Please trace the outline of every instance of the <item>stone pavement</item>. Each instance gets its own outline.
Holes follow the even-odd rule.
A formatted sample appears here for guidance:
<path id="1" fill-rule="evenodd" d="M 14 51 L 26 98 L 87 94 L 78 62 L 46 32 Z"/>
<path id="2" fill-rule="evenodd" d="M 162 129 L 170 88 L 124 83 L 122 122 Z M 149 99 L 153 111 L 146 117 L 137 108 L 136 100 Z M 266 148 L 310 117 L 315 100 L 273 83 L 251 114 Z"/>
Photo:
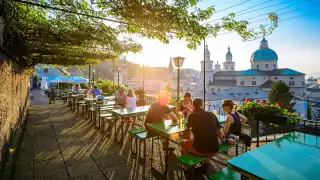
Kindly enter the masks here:
<path id="1" fill-rule="evenodd" d="M 113 133 L 110 138 L 106 132 L 102 133 L 98 128 L 91 124 L 81 116 L 71 112 L 69 108 L 60 101 L 55 104 L 35 105 L 31 107 L 30 115 L 26 127 L 17 160 L 14 179 L 29 180 L 33 179 L 38 180 L 74 180 L 91 179 L 95 180 L 110 179 L 163 179 L 159 174 L 151 170 L 149 160 L 144 163 L 138 160 L 137 156 L 132 156 L 129 150 L 129 137 L 126 133 L 124 144 L 122 146 L 114 141 Z M 173 153 L 169 158 L 171 173 L 170 179 L 179 179 L 179 167 L 176 162 L 176 157 Z M 155 151 L 154 157 L 158 158 L 158 161 L 163 158 L 162 148 L 158 146 Z M 155 168 L 161 170 L 164 162 L 160 163 L 154 162 Z M 38 97 L 38 102 L 45 102 L 42 98 L 46 98 L 43 96 Z M 224 166 L 218 165 L 215 167 L 219 169 Z M 128 129 L 131 125 L 127 123 L 126 128 Z"/>

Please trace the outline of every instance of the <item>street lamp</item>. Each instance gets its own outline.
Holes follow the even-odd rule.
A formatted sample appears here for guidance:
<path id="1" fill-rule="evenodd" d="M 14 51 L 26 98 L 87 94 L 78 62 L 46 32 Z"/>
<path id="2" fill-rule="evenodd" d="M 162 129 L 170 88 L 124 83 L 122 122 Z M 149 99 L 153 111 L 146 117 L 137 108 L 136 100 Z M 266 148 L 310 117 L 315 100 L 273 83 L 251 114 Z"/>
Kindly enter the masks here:
<path id="1" fill-rule="evenodd" d="M 93 74 L 93 86 L 94 84 L 94 77 L 95 69 L 92 70 Z"/>
<path id="2" fill-rule="evenodd" d="M 118 89 L 119 87 L 119 73 L 122 67 L 123 66 L 116 66 L 116 68 L 118 75 L 117 73 L 118 77 L 117 81 L 118 83 Z"/>
<path id="3" fill-rule="evenodd" d="M 177 82 L 177 100 L 179 100 L 180 88 L 180 67 L 183 65 L 185 58 L 178 56 L 173 58 L 172 58 L 176 67 L 178 68 L 178 72 L 176 73 L 178 73 Z"/>

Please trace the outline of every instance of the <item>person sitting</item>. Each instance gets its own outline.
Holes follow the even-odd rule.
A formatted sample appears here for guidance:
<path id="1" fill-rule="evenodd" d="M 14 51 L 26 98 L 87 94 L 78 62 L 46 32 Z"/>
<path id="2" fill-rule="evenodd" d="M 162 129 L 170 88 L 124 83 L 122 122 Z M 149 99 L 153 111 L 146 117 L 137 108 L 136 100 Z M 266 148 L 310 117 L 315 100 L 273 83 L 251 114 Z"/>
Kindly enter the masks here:
<path id="1" fill-rule="evenodd" d="M 191 94 L 189 92 L 185 92 L 183 99 L 179 100 L 176 106 L 176 110 L 177 112 L 181 112 L 183 113 L 185 117 L 191 113 L 193 112 L 194 108 L 192 104 Z"/>
<path id="2" fill-rule="evenodd" d="M 90 85 L 88 87 L 84 92 L 84 94 L 88 94 L 92 91 L 93 87 L 94 86 Z"/>
<path id="3" fill-rule="evenodd" d="M 227 116 L 224 128 L 224 132 L 227 136 L 228 135 L 232 134 L 238 136 L 241 134 L 241 125 L 245 123 L 247 120 L 247 118 L 243 115 L 236 111 L 237 105 L 231 100 L 224 100 L 222 105 L 223 111 L 227 113 Z"/>
<path id="4" fill-rule="evenodd" d="M 137 106 L 136 101 L 136 96 L 133 90 L 133 89 L 130 88 L 128 91 L 128 93 L 126 97 L 126 108 L 135 108 Z"/>
<path id="5" fill-rule="evenodd" d="M 92 94 L 96 96 L 101 95 L 101 92 L 99 88 L 95 85 L 93 89 L 91 91 Z"/>
<path id="6" fill-rule="evenodd" d="M 204 101 L 200 98 L 195 98 L 193 101 L 193 105 L 195 109 L 188 117 L 187 127 L 192 130 L 184 133 L 183 135 L 183 139 L 181 143 L 182 153 L 190 153 L 194 154 L 198 156 L 203 156 L 210 157 L 216 155 L 219 151 L 219 137 L 224 139 L 223 129 L 219 122 L 217 118 L 213 113 L 205 111 L 204 106 Z M 196 172 L 201 173 L 207 173 L 208 168 L 212 168 L 211 163 L 210 165 L 210 160 L 207 160 L 202 167 L 198 168 Z M 188 171 L 185 170 L 186 176 L 188 176 Z"/>
<path id="7" fill-rule="evenodd" d="M 148 132 L 148 134 L 153 134 L 153 131 L 146 126 L 147 123 L 162 122 L 164 121 L 164 117 L 167 116 L 174 122 L 177 122 L 177 117 L 168 106 L 170 99 L 170 94 L 166 91 L 160 91 L 157 96 L 157 102 L 151 104 L 147 112 L 144 124 L 145 124 L 146 129 Z"/>
<path id="8" fill-rule="evenodd" d="M 74 86 L 73 87 L 72 91 L 78 92 L 82 89 L 81 88 L 79 84 L 77 84 Z"/>
<path id="9" fill-rule="evenodd" d="M 125 88 L 122 84 L 119 89 L 115 94 L 115 103 L 121 108 L 125 108 L 126 104 L 126 97 L 127 95 L 125 91 Z"/>

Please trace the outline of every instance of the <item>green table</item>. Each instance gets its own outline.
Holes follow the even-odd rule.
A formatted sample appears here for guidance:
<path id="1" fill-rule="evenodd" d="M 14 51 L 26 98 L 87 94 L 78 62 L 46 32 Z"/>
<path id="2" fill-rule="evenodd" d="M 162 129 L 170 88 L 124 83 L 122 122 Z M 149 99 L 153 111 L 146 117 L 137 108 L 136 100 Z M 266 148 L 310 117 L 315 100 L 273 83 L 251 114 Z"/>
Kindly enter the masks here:
<path id="1" fill-rule="evenodd" d="M 147 106 L 141 106 L 133 108 L 132 108 L 114 109 L 110 111 L 116 116 L 122 117 L 121 118 L 121 138 L 120 143 L 124 142 L 123 141 L 123 119 L 126 117 L 130 117 L 144 115 L 148 110 L 150 106 L 149 105 Z M 169 108 L 171 109 L 175 108 L 175 106 L 168 105 Z M 115 132 L 116 134 L 116 131 Z"/>
<path id="2" fill-rule="evenodd" d="M 166 120 L 162 122 L 151 123 L 147 123 L 146 126 L 156 132 L 161 136 L 165 136 L 164 148 L 165 150 L 165 165 L 164 176 L 167 177 L 168 171 L 168 149 L 169 145 L 168 138 L 169 136 L 176 133 L 180 133 L 188 130 L 188 128 L 186 124 L 186 120 L 183 121 L 185 122 L 179 123 L 173 123 L 172 120 Z"/>
<path id="3" fill-rule="evenodd" d="M 295 179 L 304 180 L 316 180 L 320 179 L 320 137 L 296 132 L 292 132 L 263 146 L 234 158 L 228 161 L 232 168 L 243 175 L 253 179 L 261 179 L 284 180 L 291 180 Z"/>

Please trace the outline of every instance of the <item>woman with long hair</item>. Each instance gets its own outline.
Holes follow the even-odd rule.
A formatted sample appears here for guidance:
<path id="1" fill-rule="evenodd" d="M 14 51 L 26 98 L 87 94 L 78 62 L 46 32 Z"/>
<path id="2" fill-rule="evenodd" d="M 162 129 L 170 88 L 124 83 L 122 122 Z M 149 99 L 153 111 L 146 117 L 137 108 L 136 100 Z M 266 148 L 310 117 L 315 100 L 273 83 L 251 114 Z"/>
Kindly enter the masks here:
<path id="1" fill-rule="evenodd" d="M 189 92 L 185 92 L 184 97 L 178 101 L 177 106 L 176 104 L 176 109 L 177 113 L 180 112 L 182 112 L 183 113 L 185 117 L 194 111 L 194 107 L 193 107 L 191 94 Z"/>
<path id="2" fill-rule="evenodd" d="M 237 111 L 237 105 L 231 100 L 224 100 L 222 104 L 223 111 L 227 113 L 227 116 L 224 128 L 224 133 L 227 134 L 233 134 L 239 136 L 241 132 L 241 125 L 245 123 L 247 120 L 247 118 L 243 115 L 238 112 Z"/>
<path id="3" fill-rule="evenodd" d="M 131 87 L 128 91 L 126 98 L 126 108 L 132 108 L 136 107 L 136 96 L 132 88 Z"/>

